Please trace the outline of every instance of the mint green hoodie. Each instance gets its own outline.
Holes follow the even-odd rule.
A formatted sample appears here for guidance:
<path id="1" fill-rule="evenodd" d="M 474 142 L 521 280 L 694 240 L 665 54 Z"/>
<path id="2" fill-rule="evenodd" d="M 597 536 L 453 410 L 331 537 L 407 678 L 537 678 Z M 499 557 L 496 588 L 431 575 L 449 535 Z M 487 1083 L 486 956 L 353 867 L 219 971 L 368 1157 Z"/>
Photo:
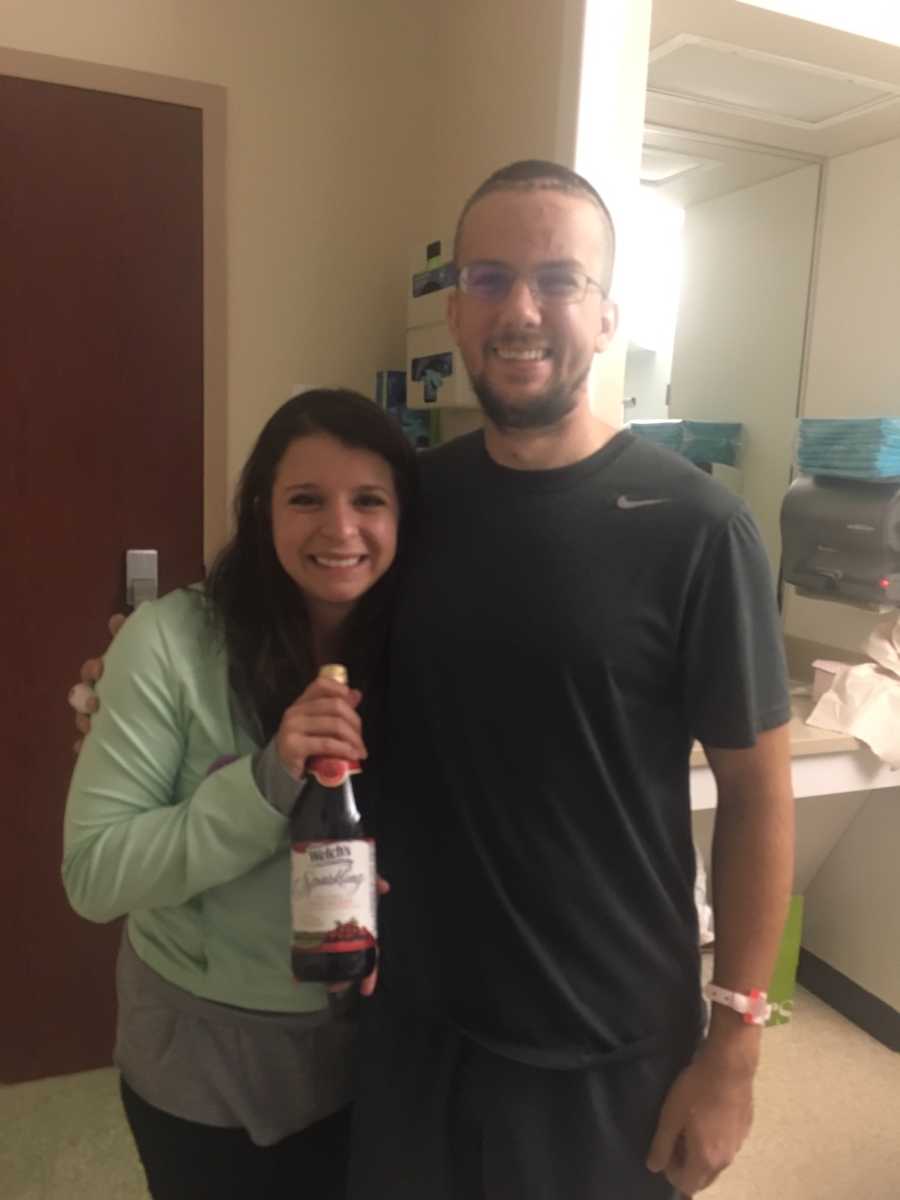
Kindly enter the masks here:
<path id="1" fill-rule="evenodd" d="M 230 700 L 224 645 L 209 622 L 201 591 L 181 590 L 141 607 L 127 622 L 108 651 L 98 693 L 101 703 L 77 763 L 70 786 L 65 817 L 63 883 L 74 910 L 91 921 L 106 922 L 127 914 L 130 941 L 139 957 L 166 980 L 198 996 L 243 1008 L 306 1013 L 327 1007 L 325 988 L 295 983 L 290 970 L 290 851 L 287 819 L 265 800 L 254 781 L 251 759 L 259 747 L 235 719 Z M 209 773 L 214 763 L 226 755 L 237 759 Z"/>

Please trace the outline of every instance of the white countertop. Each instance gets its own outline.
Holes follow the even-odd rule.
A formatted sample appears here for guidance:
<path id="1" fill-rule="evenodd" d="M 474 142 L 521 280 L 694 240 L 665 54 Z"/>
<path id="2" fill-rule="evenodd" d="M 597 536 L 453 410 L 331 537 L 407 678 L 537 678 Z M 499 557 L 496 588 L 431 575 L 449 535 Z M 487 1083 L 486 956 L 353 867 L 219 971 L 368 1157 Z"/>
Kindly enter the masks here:
<path id="1" fill-rule="evenodd" d="M 812 710 L 813 704 L 811 697 L 792 695 L 792 716 L 790 724 L 791 753 L 793 757 L 834 753 L 860 750 L 864 748 L 859 740 L 849 735 L 815 728 L 806 724 L 806 718 Z M 699 743 L 695 743 L 690 756 L 690 767 L 706 766 L 707 762 L 703 748 Z"/>
<path id="2" fill-rule="evenodd" d="M 806 724 L 805 720 L 812 708 L 812 699 L 807 695 L 792 695 L 793 715 L 790 724 L 793 786 L 795 797 L 835 795 L 840 793 L 867 792 L 873 789 L 900 786 L 900 773 L 881 761 L 859 740 L 846 734 L 817 729 Z M 690 757 L 691 773 L 691 803 L 694 810 L 714 808 L 717 800 L 714 780 L 701 745 L 695 744 Z"/>

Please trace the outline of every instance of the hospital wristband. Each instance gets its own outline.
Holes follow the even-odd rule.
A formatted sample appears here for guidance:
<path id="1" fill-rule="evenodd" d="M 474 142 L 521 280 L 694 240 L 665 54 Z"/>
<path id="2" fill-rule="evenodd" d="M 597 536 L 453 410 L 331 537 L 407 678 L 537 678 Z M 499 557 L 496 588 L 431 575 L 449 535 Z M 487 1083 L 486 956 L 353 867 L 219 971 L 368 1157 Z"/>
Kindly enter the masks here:
<path id="1" fill-rule="evenodd" d="M 729 1008 L 742 1015 L 744 1023 L 760 1026 L 765 1025 L 772 1011 L 771 1006 L 767 1002 L 767 993 L 755 988 L 747 995 L 729 990 L 709 982 L 705 988 L 705 994 L 711 1001 Z"/>

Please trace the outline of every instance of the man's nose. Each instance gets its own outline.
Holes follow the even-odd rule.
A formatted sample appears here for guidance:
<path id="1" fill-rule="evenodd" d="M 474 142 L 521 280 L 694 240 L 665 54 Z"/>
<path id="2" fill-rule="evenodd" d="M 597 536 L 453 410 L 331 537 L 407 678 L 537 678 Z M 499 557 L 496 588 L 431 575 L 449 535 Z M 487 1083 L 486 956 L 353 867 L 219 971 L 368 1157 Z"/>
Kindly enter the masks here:
<path id="1" fill-rule="evenodd" d="M 540 325 L 542 320 L 542 311 L 531 289 L 530 282 L 526 277 L 518 276 L 511 285 L 510 290 L 501 307 L 502 317 L 506 323 L 518 325 Z"/>

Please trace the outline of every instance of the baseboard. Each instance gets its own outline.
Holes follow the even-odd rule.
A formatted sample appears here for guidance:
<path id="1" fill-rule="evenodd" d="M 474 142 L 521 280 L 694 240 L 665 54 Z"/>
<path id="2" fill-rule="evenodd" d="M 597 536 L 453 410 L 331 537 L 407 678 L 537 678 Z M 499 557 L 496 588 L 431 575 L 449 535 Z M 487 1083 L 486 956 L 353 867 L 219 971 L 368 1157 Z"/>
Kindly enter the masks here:
<path id="1" fill-rule="evenodd" d="M 797 981 L 871 1036 L 895 1052 L 900 1051 L 900 1012 L 809 951 L 801 947 L 797 972 Z"/>

